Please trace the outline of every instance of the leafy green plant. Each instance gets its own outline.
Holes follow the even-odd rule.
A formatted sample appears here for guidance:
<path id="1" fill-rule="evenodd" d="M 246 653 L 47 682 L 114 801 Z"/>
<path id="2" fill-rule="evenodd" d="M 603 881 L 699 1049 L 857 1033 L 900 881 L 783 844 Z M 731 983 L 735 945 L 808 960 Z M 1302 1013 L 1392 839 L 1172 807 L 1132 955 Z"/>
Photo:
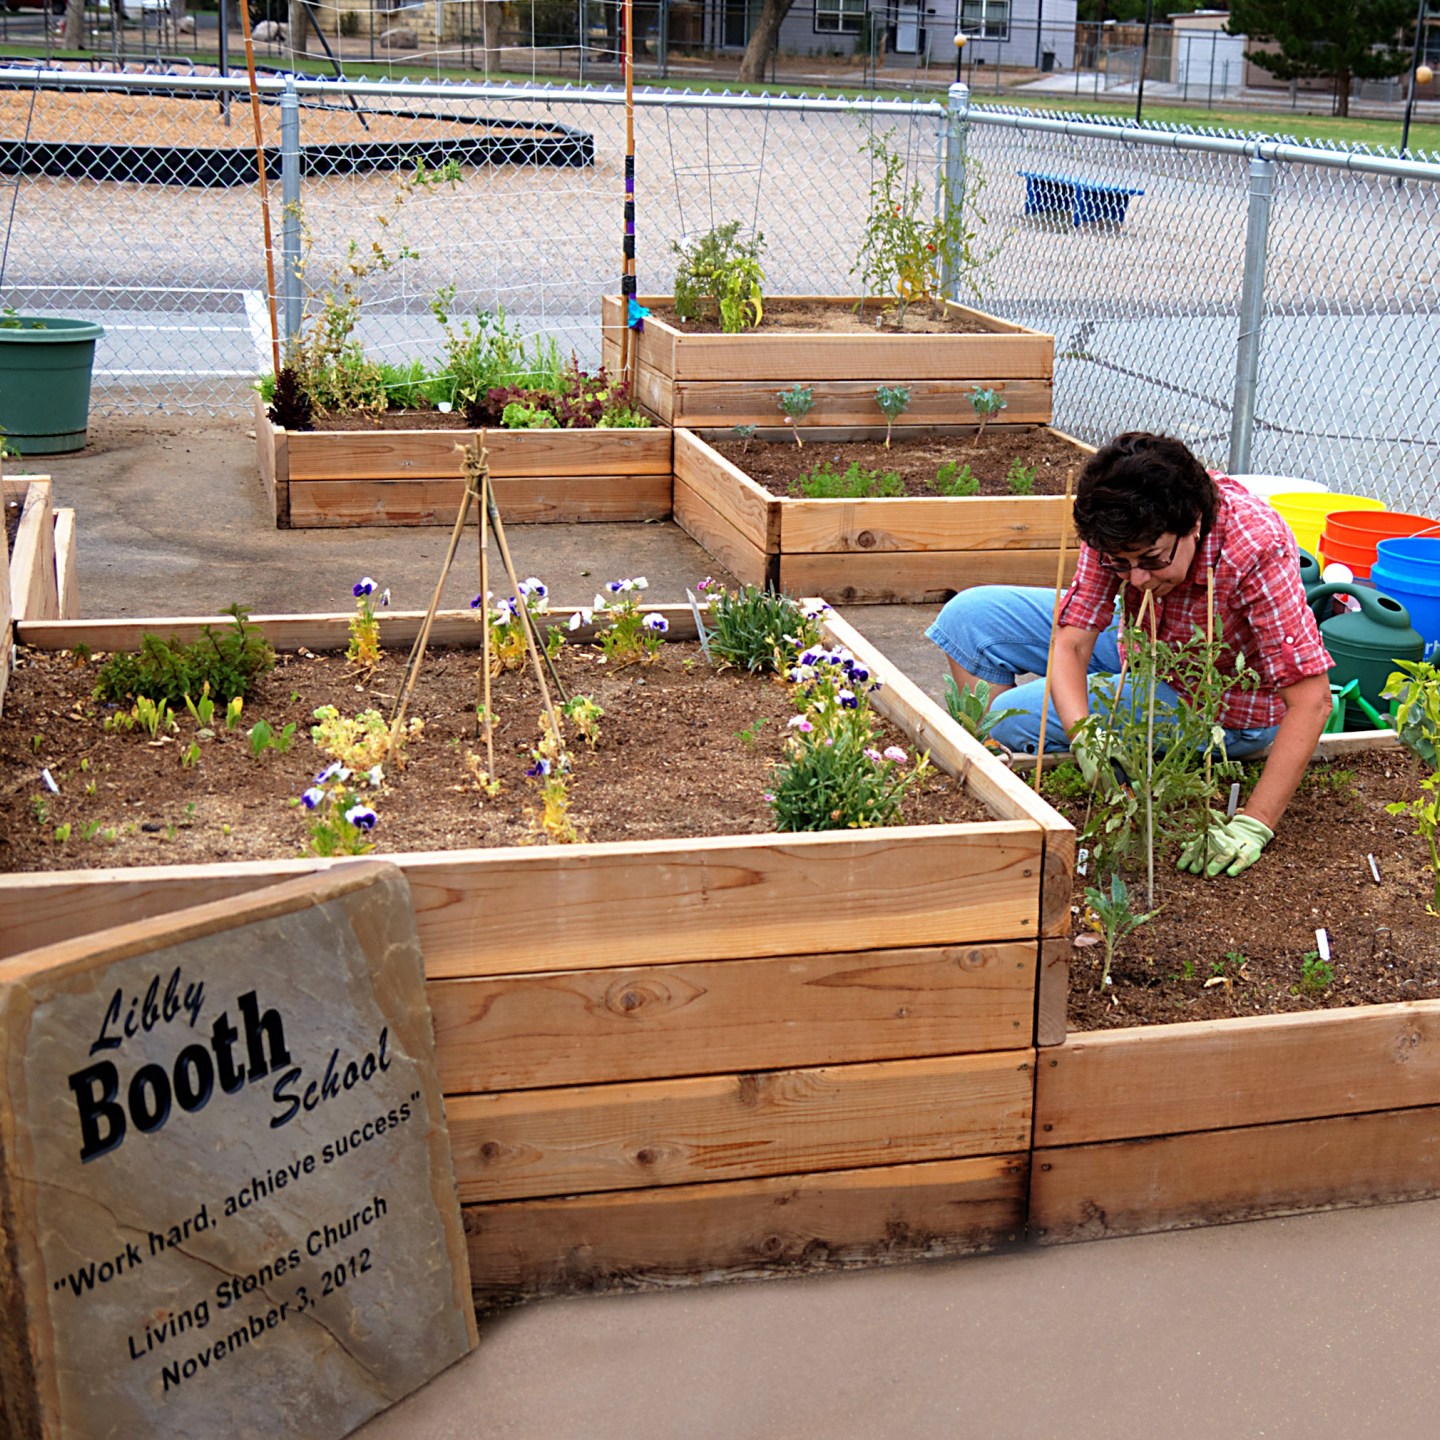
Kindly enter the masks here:
<path id="1" fill-rule="evenodd" d="M 742 667 L 752 673 L 781 672 L 793 666 L 800 650 L 819 643 L 818 617 L 824 609 L 803 607 L 790 597 L 755 586 L 745 586 L 732 594 L 725 586 L 707 578 L 696 587 L 709 601 L 707 644 L 711 662 L 719 668 Z"/>
<path id="2" fill-rule="evenodd" d="M 985 680 L 978 680 L 973 687 L 960 687 L 952 676 L 946 675 L 944 687 L 944 701 L 948 714 L 971 735 L 989 748 L 999 751 L 1003 748 L 992 736 L 993 728 L 1006 718 L 1024 713 L 1020 708 L 1009 708 L 997 711 L 991 707 L 991 686 Z"/>
<path id="3" fill-rule="evenodd" d="M 316 746 L 346 773 L 341 779 L 348 782 L 352 773 L 363 775 L 373 788 L 382 784 L 385 764 L 403 770 L 405 747 L 423 731 L 423 721 L 415 717 L 392 727 L 378 711 L 371 707 L 352 718 L 341 715 L 334 705 L 317 707 L 312 717 L 317 723 L 311 727 L 311 737 Z M 333 767 L 327 767 L 326 782 L 333 777 Z"/>
<path id="4" fill-rule="evenodd" d="M 715 305 L 724 333 L 736 333 L 758 325 L 763 317 L 763 270 L 759 261 L 765 238 L 759 233 L 750 241 L 739 239 L 740 221 L 724 222 L 687 246 L 672 242 L 671 251 L 679 258 L 674 283 L 675 314 L 684 322 L 704 317 L 707 300 Z"/>
<path id="5" fill-rule="evenodd" d="M 503 428 L 512 429 L 559 429 L 559 422 L 551 412 L 536 405 L 520 402 L 509 402 L 503 409 L 501 423 Z"/>
<path id="6" fill-rule="evenodd" d="M 1323 995 L 1334 984 L 1335 974 L 1333 964 L 1321 958 L 1319 952 L 1311 950 L 1302 957 L 1298 982 L 1292 989 L 1292 993 L 1313 998 Z"/>
<path id="7" fill-rule="evenodd" d="M 288 723 L 277 733 L 269 722 L 262 718 L 253 725 L 248 733 L 248 737 L 251 753 L 254 758 L 260 759 L 269 749 L 283 755 L 289 750 L 297 727 L 293 721 Z"/>
<path id="8" fill-rule="evenodd" d="M 889 448 L 891 444 L 891 435 L 893 424 L 908 407 L 911 399 L 911 389 L 905 386 L 889 386 L 881 384 L 876 391 L 876 402 L 886 419 L 885 448 Z"/>
<path id="9" fill-rule="evenodd" d="M 604 716 L 604 709 L 591 697 L 578 693 L 566 700 L 561 707 L 563 715 L 575 728 L 581 739 L 593 750 L 599 739 L 599 720 Z"/>
<path id="10" fill-rule="evenodd" d="M 928 756 L 921 756 L 912 766 L 904 749 L 893 745 L 881 750 L 867 696 L 880 682 L 844 648 L 813 645 L 801 652 L 785 676 L 794 683 L 798 713 L 790 719 L 784 761 L 777 767 L 768 799 L 777 831 L 810 831 L 867 827 L 892 823 L 899 817 L 905 794 L 929 772 Z"/>
<path id="11" fill-rule="evenodd" d="M 1392 802 L 1385 807 L 1388 814 L 1408 817 L 1415 824 L 1415 833 L 1424 840 L 1429 851 L 1433 884 L 1431 913 L 1440 912 L 1440 665 L 1425 661 L 1394 661 L 1400 668 L 1389 676 L 1382 696 L 1391 700 L 1398 736 L 1433 773 L 1419 783 L 1422 794 L 1413 800 Z"/>
<path id="12" fill-rule="evenodd" d="M 526 630 L 527 624 L 552 660 L 564 644 L 564 636 L 557 626 L 548 626 L 543 618 L 549 614 L 548 588 L 538 577 L 530 576 L 518 584 L 518 597 L 475 596 L 470 603 L 472 611 L 485 609 L 485 619 L 490 628 L 490 667 L 492 675 L 522 669 L 526 663 L 527 651 Z M 572 617 L 571 629 L 579 628 Z"/>
<path id="13" fill-rule="evenodd" d="M 768 722 L 768 717 L 758 717 L 751 725 L 742 728 L 735 733 L 745 747 L 753 750 L 757 743 L 762 729 Z"/>
<path id="14" fill-rule="evenodd" d="M 210 694 L 208 682 L 202 685 L 200 700 L 195 700 L 188 692 L 184 697 L 184 704 L 200 730 L 210 732 L 216 704 Z"/>
<path id="15" fill-rule="evenodd" d="M 758 427 L 754 424 L 738 424 L 732 427 L 732 432 L 742 441 L 742 453 L 748 453 L 750 442 L 754 439 Z"/>
<path id="16" fill-rule="evenodd" d="M 1072 749 L 1082 745 L 1106 760 L 1102 775 L 1112 771 L 1109 761 L 1115 761 L 1128 782 L 1108 781 L 1100 786 L 1083 836 L 1101 868 L 1117 868 L 1137 851 L 1144 855 L 1150 875 L 1158 842 L 1203 835 L 1211 821 L 1219 781 L 1240 778 L 1244 767 L 1224 758 L 1224 732 L 1217 719 L 1227 691 L 1254 689 L 1259 677 L 1238 656 L 1233 673 L 1221 671 L 1222 627 L 1217 619 L 1213 639 L 1208 641 L 1197 627 L 1188 642 L 1161 642 L 1138 624 L 1124 627 L 1121 650 L 1127 658 L 1130 684 L 1127 694 L 1116 697 L 1099 682 L 1092 688 L 1092 710 L 1072 734 Z M 1157 754 L 1152 696 L 1162 676 L 1177 690 L 1177 702 L 1158 716 L 1166 744 Z"/>
<path id="17" fill-rule="evenodd" d="M 797 447 L 804 447 L 799 432 L 800 422 L 815 405 L 813 387 L 803 387 L 797 383 L 788 390 L 777 393 L 777 404 L 786 416 L 785 424 L 793 427 Z"/>
<path id="18" fill-rule="evenodd" d="M 968 497 L 978 494 L 980 486 L 968 462 L 962 465 L 954 459 L 943 462 L 938 468 L 933 487 L 941 495 L 952 497 Z"/>
<path id="19" fill-rule="evenodd" d="M 275 666 L 275 653 L 259 628 L 248 623 L 249 610 L 235 603 L 223 612 L 234 617 L 232 627 L 219 631 L 205 625 L 198 640 L 186 644 L 172 636 L 168 641 L 149 633 L 143 634 L 139 652 L 116 652 L 99 668 L 94 694 L 96 700 L 122 702 L 143 696 L 154 701 L 164 699 L 173 708 L 183 705 L 186 695 L 203 694 L 207 686 L 210 694 L 227 703 L 248 693 L 255 680 Z"/>
<path id="20" fill-rule="evenodd" d="M 1104 959 L 1100 983 L 1101 989 L 1110 983 L 1110 974 L 1116 949 L 1122 940 L 1159 913 L 1159 907 L 1144 913 L 1137 913 L 1133 909 L 1128 887 L 1118 873 L 1111 873 L 1109 892 L 1097 887 L 1086 887 L 1085 894 L 1088 910 L 1087 918 L 1102 937 L 1104 948 Z"/>
<path id="21" fill-rule="evenodd" d="M 979 423 L 972 443 L 972 447 L 978 447 L 987 423 L 1008 406 L 1006 402 L 995 389 L 976 386 L 972 390 L 969 398 Z"/>
<path id="22" fill-rule="evenodd" d="M 596 616 L 605 617 L 605 627 L 597 635 L 604 659 L 617 667 L 637 663 L 649 663 L 658 654 L 669 628 L 668 621 L 657 612 L 642 613 L 637 594 L 648 587 L 648 580 L 642 576 L 607 582 L 605 595 L 596 595 L 594 606 L 575 611 L 570 623 L 571 629 L 579 629 L 581 624 L 598 623 Z"/>
<path id="23" fill-rule="evenodd" d="M 1017 456 L 1012 460 L 1004 480 L 1010 494 L 1018 496 L 1029 496 L 1034 494 L 1035 468 L 1024 464 Z"/>
<path id="24" fill-rule="evenodd" d="M 846 499 L 900 496 L 904 493 L 903 483 L 895 470 L 882 472 L 862 467 L 853 461 L 843 473 L 837 473 L 828 461 L 823 461 L 813 469 L 797 477 L 791 483 L 791 493 L 813 499 L 841 498 Z"/>
<path id="25" fill-rule="evenodd" d="M 967 156 L 963 207 L 957 203 L 947 177 L 941 181 L 938 197 L 917 179 L 907 184 L 905 159 L 893 144 L 894 130 L 882 135 L 868 135 L 860 148 L 873 162 L 865 235 L 850 274 L 859 275 L 862 294 L 894 300 L 897 326 L 903 329 L 909 305 L 927 302 L 936 316 L 943 314 L 943 284 L 947 277 L 979 299 L 984 294 L 978 279 L 985 265 L 999 253 L 999 246 L 985 247 L 980 237 L 986 223 L 979 204 L 985 185 L 983 170 L 974 156 Z"/>
<path id="26" fill-rule="evenodd" d="M 154 740 L 175 727 L 175 721 L 167 700 L 163 698 L 152 700 L 147 696 L 140 695 L 136 697 L 132 711 L 137 726 Z"/>

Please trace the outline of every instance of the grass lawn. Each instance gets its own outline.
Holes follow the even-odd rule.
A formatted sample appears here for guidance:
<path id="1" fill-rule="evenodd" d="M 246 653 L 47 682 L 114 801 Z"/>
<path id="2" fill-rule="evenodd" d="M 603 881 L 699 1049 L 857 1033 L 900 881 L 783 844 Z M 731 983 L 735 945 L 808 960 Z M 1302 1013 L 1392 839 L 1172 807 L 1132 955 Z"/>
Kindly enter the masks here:
<path id="1" fill-rule="evenodd" d="M 1300 140 L 1398 148 L 1402 117 L 1376 119 L 1304 114 L 1282 105 L 1272 110 L 1178 106 L 1152 101 L 1145 106 L 1144 116 L 1152 122 L 1233 131 L 1241 135 L 1260 133 Z M 644 89 L 786 95 L 825 98 L 856 98 L 933 102 L 944 98 L 939 88 L 860 90 L 858 86 L 760 83 L 742 87 L 721 77 L 678 76 L 663 80 L 650 78 L 637 82 Z M 985 109 L 1031 109 L 1087 115 L 1134 116 L 1134 102 L 1105 101 L 1085 97 L 984 95 L 975 96 L 975 106 Z M 481 81 L 474 69 L 453 68 L 442 70 L 430 65 L 359 61 L 344 59 L 345 74 L 354 79 Z M 1409 146 L 1412 158 L 1440 161 L 1440 121 L 1412 119 Z M 574 88 L 574 81 L 562 77 L 498 71 L 491 76 L 494 81 Z M 333 67 L 321 56 L 309 56 L 298 68 L 318 76 L 333 76 Z M 39 47 L 7 46 L 12 58 L 44 58 Z M 243 59 L 231 51 L 231 71 L 243 72 Z M 195 63 L 214 64 L 215 57 L 196 53 Z M 56 58 L 89 58 L 57 54 Z"/>

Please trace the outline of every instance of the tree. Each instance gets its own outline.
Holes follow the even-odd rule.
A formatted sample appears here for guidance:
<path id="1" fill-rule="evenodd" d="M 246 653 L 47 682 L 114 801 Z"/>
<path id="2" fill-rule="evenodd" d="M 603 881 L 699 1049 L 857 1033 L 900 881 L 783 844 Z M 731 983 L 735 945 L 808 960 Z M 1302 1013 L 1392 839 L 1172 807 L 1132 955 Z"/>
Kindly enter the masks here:
<path id="1" fill-rule="evenodd" d="M 1408 68 L 1414 27 L 1415 0 L 1232 0 L 1227 30 L 1231 35 L 1247 35 L 1268 48 L 1247 49 L 1246 56 L 1281 80 L 1330 77 L 1334 78 L 1335 114 L 1348 116 L 1349 91 L 1354 78 L 1376 79 L 1400 74 Z"/>
<path id="2" fill-rule="evenodd" d="M 781 25 L 794 0 L 763 0 L 762 8 L 741 60 L 738 77 L 741 82 L 755 83 L 763 80 L 766 65 L 777 43 Z"/>
<path id="3" fill-rule="evenodd" d="M 1146 7 L 1146 0 L 1079 0 L 1077 7 L 1077 20 L 1087 23 L 1098 23 L 1110 19 L 1124 23 L 1143 21 Z M 1165 23 L 1170 16 L 1209 7 L 1209 0 L 1165 0 L 1164 4 L 1152 6 L 1154 22 Z"/>

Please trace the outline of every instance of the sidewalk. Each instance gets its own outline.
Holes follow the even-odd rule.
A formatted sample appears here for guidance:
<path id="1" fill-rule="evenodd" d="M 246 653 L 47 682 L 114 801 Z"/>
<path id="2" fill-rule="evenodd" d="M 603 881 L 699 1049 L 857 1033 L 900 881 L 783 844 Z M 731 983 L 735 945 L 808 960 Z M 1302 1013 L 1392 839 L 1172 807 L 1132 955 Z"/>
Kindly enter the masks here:
<path id="1" fill-rule="evenodd" d="M 818 1278 L 534 1304 L 482 1325 L 478 1351 L 357 1433 L 367 1440 L 921 1440 L 1429 1440 L 1436 1432 L 1440 1387 L 1434 1356 L 1440 1339 L 1440 1200 Z"/>

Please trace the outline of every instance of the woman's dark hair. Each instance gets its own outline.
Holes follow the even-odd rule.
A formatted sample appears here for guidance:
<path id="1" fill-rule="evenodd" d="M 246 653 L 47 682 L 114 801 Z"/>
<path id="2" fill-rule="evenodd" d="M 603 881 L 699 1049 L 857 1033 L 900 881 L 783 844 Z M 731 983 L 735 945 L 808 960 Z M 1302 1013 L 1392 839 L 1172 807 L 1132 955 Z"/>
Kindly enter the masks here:
<path id="1" fill-rule="evenodd" d="M 1094 549 L 1113 555 L 1150 546 L 1163 534 L 1186 535 L 1199 519 L 1202 539 L 1212 529 L 1218 506 L 1218 490 L 1206 470 L 1183 443 L 1171 437 L 1143 432 L 1129 432 L 1113 438 L 1086 463 L 1080 475 L 1074 507 L 1074 523 L 1080 538 Z"/>

